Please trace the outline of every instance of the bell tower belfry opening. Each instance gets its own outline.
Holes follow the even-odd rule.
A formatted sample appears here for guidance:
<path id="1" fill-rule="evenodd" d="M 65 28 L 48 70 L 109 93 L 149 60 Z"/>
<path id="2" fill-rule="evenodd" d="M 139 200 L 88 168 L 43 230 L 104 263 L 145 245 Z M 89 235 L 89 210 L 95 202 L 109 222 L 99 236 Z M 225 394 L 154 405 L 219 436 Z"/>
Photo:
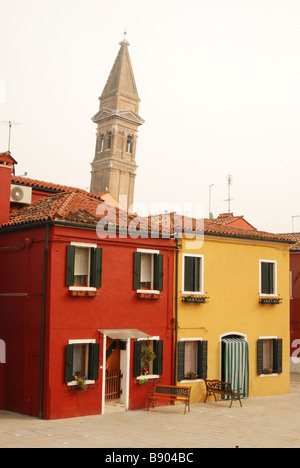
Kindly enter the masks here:
<path id="1" fill-rule="evenodd" d="M 95 155 L 92 164 L 90 193 L 109 192 L 115 200 L 121 204 L 123 208 L 130 210 L 134 200 L 135 177 L 137 168 L 136 161 L 136 151 L 138 127 L 145 122 L 139 115 L 139 98 L 128 49 L 129 43 L 125 38 L 120 44 L 120 49 L 100 98 L 100 109 L 92 119 L 97 125 L 97 131 Z"/>

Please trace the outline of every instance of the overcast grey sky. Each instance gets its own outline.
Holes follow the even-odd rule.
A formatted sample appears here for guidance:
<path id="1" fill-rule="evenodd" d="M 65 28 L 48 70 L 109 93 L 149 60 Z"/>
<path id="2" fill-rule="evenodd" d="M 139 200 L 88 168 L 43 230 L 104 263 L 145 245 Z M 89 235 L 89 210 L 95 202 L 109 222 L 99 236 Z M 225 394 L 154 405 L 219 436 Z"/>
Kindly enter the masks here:
<path id="1" fill-rule="evenodd" d="M 242 215 L 258 229 L 279 232 L 292 231 L 292 217 L 300 214 L 299 158 L 300 154 L 300 0 L 150 0 L 0 0 L 1 33 L 0 74 L 0 122 L 11 120 L 23 124 L 13 127 L 11 151 L 18 163 L 17 175 L 27 172 L 29 177 L 87 189 L 90 184 L 90 164 L 94 156 L 96 127 L 90 119 L 98 110 L 100 96 L 118 51 L 125 27 L 128 33 L 129 49 L 141 102 L 140 115 L 145 121 L 139 132 L 137 155 L 138 170 L 135 200 L 148 206 L 152 203 L 202 203 L 207 217 L 209 187 L 212 183 L 212 210 L 215 216 L 228 210 L 226 176 L 232 174 L 231 209 L 236 215 Z M 8 128 L 0 125 L 0 151 L 7 150 Z M 300 218 L 294 218 L 295 230 L 300 231 Z"/>

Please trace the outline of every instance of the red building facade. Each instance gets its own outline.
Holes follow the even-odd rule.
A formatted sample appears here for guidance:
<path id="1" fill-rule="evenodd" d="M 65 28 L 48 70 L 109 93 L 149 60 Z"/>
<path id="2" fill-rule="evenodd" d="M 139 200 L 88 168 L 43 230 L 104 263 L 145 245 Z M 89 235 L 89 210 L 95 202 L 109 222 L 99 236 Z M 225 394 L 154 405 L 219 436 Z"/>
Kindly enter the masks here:
<path id="1" fill-rule="evenodd" d="M 111 400 L 116 400 L 127 409 L 145 408 L 149 384 L 159 380 L 166 384 L 173 384 L 173 309 L 174 239 L 163 239 L 158 231 L 152 238 L 147 225 L 138 224 L 135 218 L 118 212 L 116 218 L 108 218 L 114 210 L 96 197 L 80 191 L 59 191 L 57 185 L 52 193 L 38 199 L 34 202 L 11 212 L 10 217 L 0 230 L 0 255 L 1 267 L 0 296 L 0 338 L 6 347 L 6 364 L 0 364 L 0 408 L 46 419 L 64 418 L 104 413 Z M 156 357 L 149 367 L 145 367 L 140 355 L 145 347 L 152 348 Z M 85 378 L 82 391 L 77 379 L 79 375 Z M 110 386 L 108 376 L 117 375 L 111 378 L 115 386 Z M 133 232 L 129 233 L 130 223 L 135 226 Z"/>

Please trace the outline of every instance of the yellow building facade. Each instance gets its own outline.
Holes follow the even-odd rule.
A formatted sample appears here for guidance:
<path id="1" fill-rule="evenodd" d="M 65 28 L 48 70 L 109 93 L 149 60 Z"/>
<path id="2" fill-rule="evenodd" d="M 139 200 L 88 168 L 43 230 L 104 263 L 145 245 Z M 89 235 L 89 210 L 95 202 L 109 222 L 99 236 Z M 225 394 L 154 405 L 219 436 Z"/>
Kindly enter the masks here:
<path id="1" fill-rule="evenodd" d="M 288 393 L 290 388 L 289 329 L 289 242 L 282 237 L 257 231 L 216 226 L 205 221 L 203 238 L 188 239 L 183 235 L 178 241 L 175 281 L 175 342 L 177 350 L 175 368 L 177 373 L 176 384 L 192 386 L 191 402 L 204 402 L 206 394 L 205 378 L 229 381 L 234 389 L 242 388 L 245 397 L 252 397 Z"/>

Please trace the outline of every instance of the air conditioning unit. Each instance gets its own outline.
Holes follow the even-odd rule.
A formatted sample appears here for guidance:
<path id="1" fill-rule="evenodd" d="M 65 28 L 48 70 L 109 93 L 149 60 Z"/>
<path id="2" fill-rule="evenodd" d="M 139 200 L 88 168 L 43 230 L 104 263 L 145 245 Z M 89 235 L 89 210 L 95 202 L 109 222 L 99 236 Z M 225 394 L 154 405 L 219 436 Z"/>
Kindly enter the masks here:
<path id="1" fill-rule="evenodd" d="M 11 184 L 11 196 L 10 201 L 15 203 L 26 204 L 31 204 L 32 198 L 32 189 L 31 187 L 15 185 Z"/>

